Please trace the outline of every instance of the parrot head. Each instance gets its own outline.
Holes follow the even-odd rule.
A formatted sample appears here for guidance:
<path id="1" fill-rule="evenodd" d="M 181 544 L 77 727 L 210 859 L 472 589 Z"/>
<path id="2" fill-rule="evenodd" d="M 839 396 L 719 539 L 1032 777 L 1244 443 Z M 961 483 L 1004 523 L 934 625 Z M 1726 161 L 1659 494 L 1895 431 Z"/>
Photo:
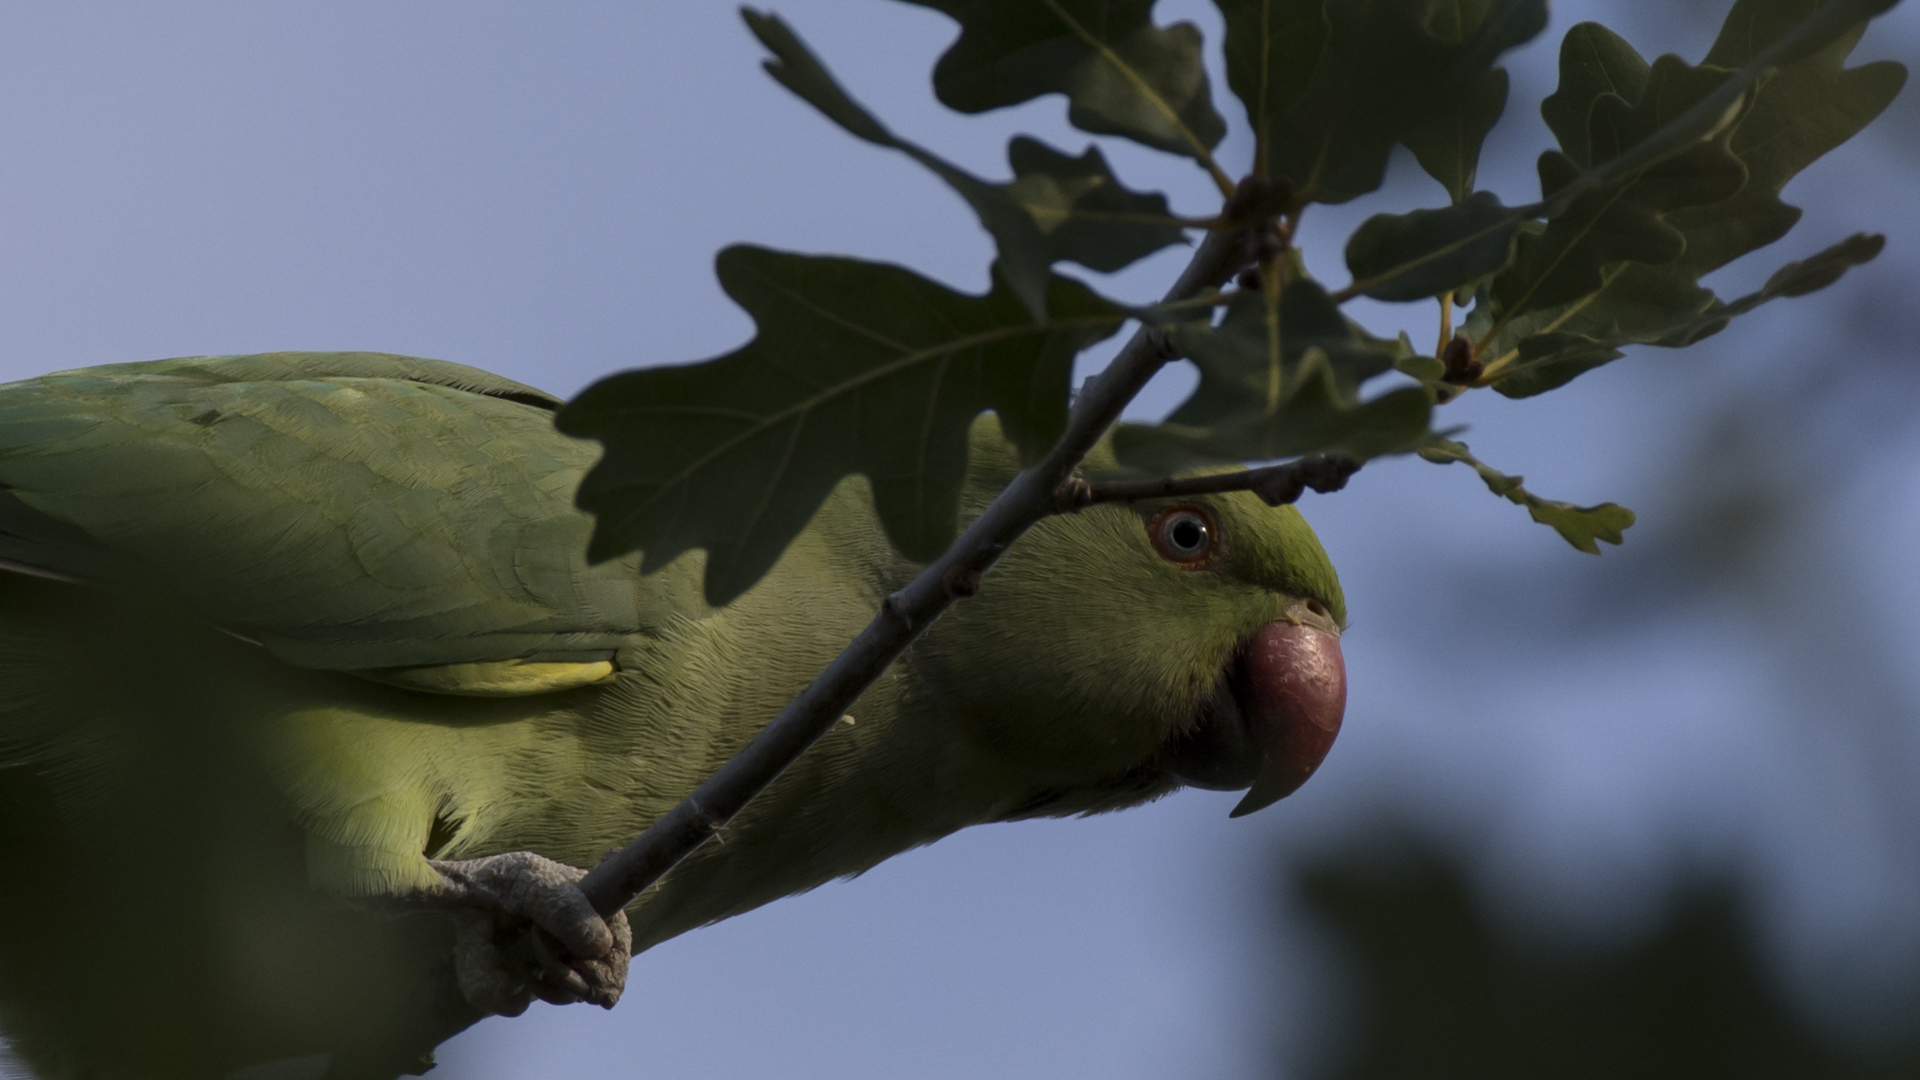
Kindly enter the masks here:
<path id="1" fill-rule="evenodd" d="M 1347 615 L 1337 575 L 1311 528 L 1293 506 L 1271 507 L 1249 493 L 1238 492 L 1137 503 L 1100 505 L 1043 520 L 1008 551 L 976 596 L 948 612 L 916 648 L 914 663 L 940 699 L 957 704 L 952 720 L 976 747 L 1025 776 L 1026 796 L 1007 817 L 1094 812 L 1136 804 L 1184 786 L 1248 791 L 1232 816 L 1249 814 L 1295 791 L 1323 761 L 1340 727 L 1347 695 L 1340 639 Z M 975 438 L 972 491 L 997 491 L 1017 466 L 1003 441 Z M 1104 450 L 1086 463 L 1090 478 L 1115 466 Z"/>

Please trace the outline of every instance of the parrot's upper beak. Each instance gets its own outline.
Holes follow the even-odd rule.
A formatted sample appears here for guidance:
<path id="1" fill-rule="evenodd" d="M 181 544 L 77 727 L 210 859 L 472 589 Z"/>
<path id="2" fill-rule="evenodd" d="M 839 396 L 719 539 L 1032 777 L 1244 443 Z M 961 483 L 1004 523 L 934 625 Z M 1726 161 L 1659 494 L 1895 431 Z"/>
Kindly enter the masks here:
<path id="1" fill-rule="evenodd" d="M 1243 649 L 1224 685 L 1206 704 L 1196 722 L 1164 746 L 1159 761 L 1170 773 L 1191 785 L 1219 790 L 1251 789 L 1229 815 L 1236 818 L 1254 812 L 1296 791 L 1322 763 L 1340 729 L 1346 701 L 1346 681 L 1338 628 L 1322 613 L 1301 608 L 1259 630 Z"/>
<path id="2" fill-rule="evenodd" d="M 1343 718 L 1347 692 L 1343 657 L 1337 633 L 1316 626 L 1280 621 L 1267 625 L 1256 635 L 1239 667 L 1237 695 L 1250 734 L 1263 753 L 1262 763 L 1248 793 L 1229 815 L 1236 818 L 1256 811 L 1298 790 L 1323 761 L 1338 734 Z"/>

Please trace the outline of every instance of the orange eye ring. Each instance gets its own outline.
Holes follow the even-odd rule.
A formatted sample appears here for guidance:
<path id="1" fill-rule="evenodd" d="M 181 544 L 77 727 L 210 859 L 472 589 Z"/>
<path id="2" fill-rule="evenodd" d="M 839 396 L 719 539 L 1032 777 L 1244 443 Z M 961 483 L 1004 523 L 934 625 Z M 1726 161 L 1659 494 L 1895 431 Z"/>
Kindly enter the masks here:
<path id="1" fill-rule="evenodd" d="M 1185 504 L 1162 509 L 1148 522 L 1147 529 L 1152 546 L 1161 557 L 1174 564 L 1189 568 L 1203 566 L 1216 555 L 1221 541 L 1221 531 L 1217 518 L 1208 508 L 1199 505 Z"/>

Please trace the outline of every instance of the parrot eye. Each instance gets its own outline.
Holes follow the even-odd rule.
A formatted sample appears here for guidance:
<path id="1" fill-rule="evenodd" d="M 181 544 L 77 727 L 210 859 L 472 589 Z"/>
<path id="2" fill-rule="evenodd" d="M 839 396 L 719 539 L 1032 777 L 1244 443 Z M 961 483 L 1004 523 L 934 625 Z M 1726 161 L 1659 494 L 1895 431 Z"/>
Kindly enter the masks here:
<path id="1" fill-rule="evenodd" d="M 1177 564 L 1192 566 L 1205 562 L 1212 554 L 1218 540 L 1219 528 L 1211 513 L 1200 507 L 1182 506 L 1162 511 L 1153 518 L 1148 526 L 1150 538 L 1156 551 L 1164 558 Z"/>

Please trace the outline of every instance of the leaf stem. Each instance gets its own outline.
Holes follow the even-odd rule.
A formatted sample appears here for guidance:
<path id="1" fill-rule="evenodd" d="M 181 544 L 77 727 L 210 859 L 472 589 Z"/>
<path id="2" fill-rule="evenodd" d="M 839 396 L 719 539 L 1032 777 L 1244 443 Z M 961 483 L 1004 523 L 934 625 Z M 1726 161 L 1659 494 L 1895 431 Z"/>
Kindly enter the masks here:
<path id="1" fill-rule="evenodd" d="M 1161 302 L 1145 307 L 1129 309 L 1129 315 L 1144 322 L 1157 324 L 1168 321 L 1176 321 L 1172 317 L 1187 313 L 1201 312 L 1228 305 L 1240 294 L 1241 290 L 1233 290 L 1209 292 L 1200 296 L 1178 301 Z"/>

